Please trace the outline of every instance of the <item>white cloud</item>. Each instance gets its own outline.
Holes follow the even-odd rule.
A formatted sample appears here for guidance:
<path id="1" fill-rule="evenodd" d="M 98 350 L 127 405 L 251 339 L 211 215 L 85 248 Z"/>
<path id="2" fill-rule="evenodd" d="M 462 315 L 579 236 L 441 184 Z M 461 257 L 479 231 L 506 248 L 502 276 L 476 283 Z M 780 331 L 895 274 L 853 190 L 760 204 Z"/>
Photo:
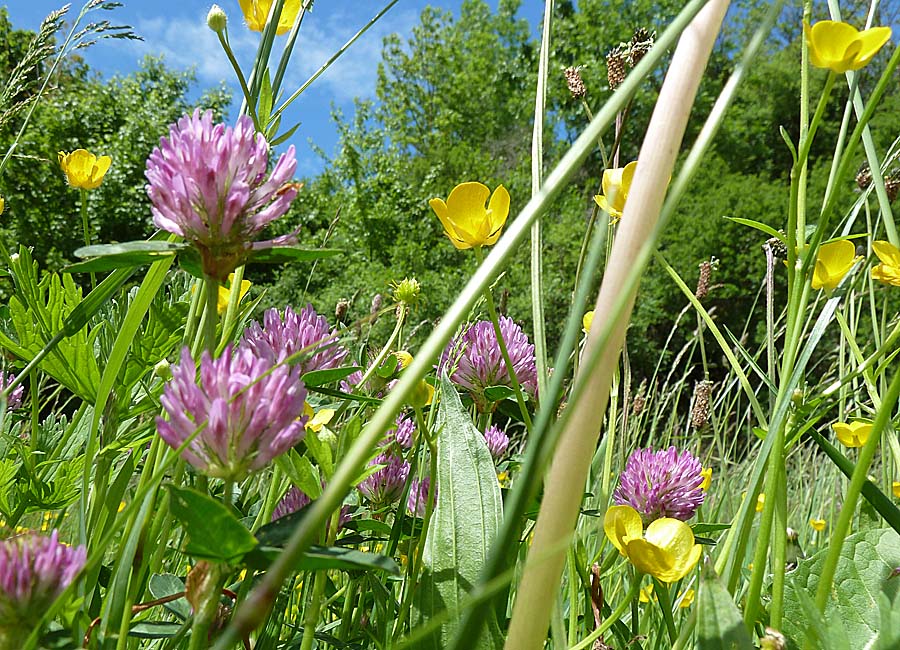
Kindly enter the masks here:
<path id="1" fill-rule="evenodd" d="M 206 26 L 205 13 L 194 18 L 177 17 L 173 18 L 158 17 L 138 18 L 134 29 L 145 41 L 124 41 L 123 45 L 139 57 L 150 54 L 163 56 L 169 66 L 182 69 L 194 67 L 201 85 L 225 81 L 237 89 L 232 68 L 225 56 L 215 34 Z M 368 97 L 373 96 L 383 37 L 391 33 L 408 34 L 418 21 L 418 14 L 412 11 L 399 12 L 394 9 L 386 14 L 348 49 L 313 85 L 341 104 L 357 96 Z M 288 94 L 304 82 L 372 17 L 369 13 L 340 11 L 328 14 L 324 5 L 307 14 L 303 22 L 285 80 L 285 88 Z M 238 16 L 231 15 L 229 34 L 231 45 L 240 64 L 247 75 L 257 47 L 258 35 L 245 29 Z M 277 60 L 286 37 L 280 37 L 273 48 L 273 67 L 277 66 Z M 371 3 L 372 16 L 376 12 L 378 4 Z"/>

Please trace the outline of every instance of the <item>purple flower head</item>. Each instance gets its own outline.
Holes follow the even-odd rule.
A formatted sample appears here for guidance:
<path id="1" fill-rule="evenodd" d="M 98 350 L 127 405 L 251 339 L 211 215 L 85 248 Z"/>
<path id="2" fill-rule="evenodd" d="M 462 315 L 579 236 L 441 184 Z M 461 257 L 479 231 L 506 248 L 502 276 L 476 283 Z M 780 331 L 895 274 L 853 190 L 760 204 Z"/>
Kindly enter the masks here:
<path id="1" fill-rule="evenodd" d="M 294 312 L 290 306 L 286 307 L 283 319 L 277 309 L 270 309 L 265 312 L 263 318 L 264 327 L 260 327 L 259 322 L 253 322 L 243 335 L 242 345 L 249 346 L 258 356 L 268 359 L 274 364 L 302 351 L 301 357 L 297 362 L 302 375 L 310 371 L 336 368 L 340 366 L 347 354 L 347 350 L 337 343 L 338 336 L 335 330 L 331 329 L 326 319 L 317 313 L 311 304 L 307 304 L 299 313 Z"/>
<path id="2" fill-rule="evenodd" d="M 298 368 L 284 365 L 273 366 L 270 360 L 258 357 L 249 348 L 240 348 L 233 352 L 229 345 L 218 359 L 213 360 L 205 351 L 201 361 L 199 386 L 196 377 L 196 368 L 187 346 L 183 349 L 180 364 L 172 366 L 172 380 L 168 382 L 160 400 L 169 417 L 168 421 L 157 416 L 157 429 L 163 440 L 176 449 L 192 436 L 192 440 L 182 453 L 183 458 L 209 476 L 231 480 L 240 480 L 249 472 L 262 468 L 275 457 L 288 450 L 303 438 L 307 416 L 302 416 L 306 393 Z"/>
<path id="3" fill-rule="evenodd" d="M 297 512 L 311 503 L 309 496 L 301 490 L 295 487 L 291 487 L 278 503 L 272 515 L 272 521 L 276 520 L 293 513 Z M 343 527 L 350 519 L 350 510 L 348 506 L 342 506 L 339 521 L 339 529 Z"/>
<path id="4" fill-rule="evenodd" d="M 378 455 L 369 463 L 370 466 L 383 465 L 383 467 L 367 477 L 357 486 L 358 490 L 371 502 L 377 507 L 388 505 L 398 500 L 401 495 L 409 474 L 410 466 L 402 457 L 385 452 Z"/>
<path id="5" fill-rule="evenodd" d="M 19 384 L 7 397 L 7 410 L 21 409 L 24 391 L 24 384 Z M 11 373 L 5 374 L 0 370 L 0 390 L 2 390 L 13 382 L 16 377 Z"/>
<path id="6" fill-rule="evenodd" d="M 86 563 L 86 550 L 84 546 L 72 547 L 58 541 L 58 533 L 54 529 L 49 537 L 28 533 L 0 541 L 0 629 L 35 625 L 52 603 L 72 581 Z"/>
<path id="7" fill-rule="evenodd" d="M 485 440 L 492 457 L 495 462 L 501 459 L 506 452 L 509 445 L 509 438 L 504 432 L 492 424 L 484 433 Z"/>
<path id="8" fill-rule="evenodd" d="M 392 437 L 403 449 L 409 449 L 413 446 L 413 442 L 416 426 L 414 419 L 407 414 L 400 414 L 395 421 L 395 428 L 387 432 L 388 437 Z"/>
<path id="9" fill-rule="evenodd" d="M 430 486 L 430 477 L 426 477 L 420 482 L 417 478 L 412 480 L 407 502 L 407 510 L 410 515 L 422 518 L 425 516 L 428 499 L 428 494 Z M 436 489 L 435 491 L 435 499 L 436 497 Z"/>
<path id="10" fill-rule="evenodd" d="M 654 520 L 667 517 L 685 521 L 691 518 L 704 500 L 705 493 L 701 486 L 703 480 L 701 462 L 688 451 L 680 452 L 673 446 L 668 449 L 655 452 L 651 448 L 635 450 L 630 456 L 620 477 L 620 483 L 613 495 L 616 504 L 631 506 L 640 514 L 645 525 Z"/>
<path id="11" fill-rule="evenodd" d="M 474 324 L 459 337 L 454 338 L 443 352 L 438 366 L 441 371 L 455 369 L 450 378 L 454 383 L 468 389 L 481 412 L 491 411 L 493 404 L 484 397 L 484 389 L 493 386 L 513 386 L 499 347 L 492 322 L 485 319 Z M 534 398 L 537 390 L 537 375 L 534 348 L 521 328 L 511 318 L 499 316 L 500 329 L 518 380 L 524 391 Z"/>
<path id="12" fill-rule="evenodd" d="M 148 159 L 145 174 L 148 180 L 147 191 L 151 201 L 154 224 L 159 228 L 183 237 L 199 249 L 205 273 L 224 281 L 229 273 L 244 261 L 256 236 L 266 225 L 285 214 L 297 193 L 295 187 L 289 184 L 297 165 L 293 145 L 279 159 L 267 179 L 269 146 L 264 136 L 257 133 L 249 116 L 241 116 L 234 127 L 212 123 L 212 110 L 201 113 L 198 108 L 192 115 L 183 117 L 170 127 L 168 138 L 163 137 Z M 295 238 L 287 237 L 273 243 L 290 243 Z"/>

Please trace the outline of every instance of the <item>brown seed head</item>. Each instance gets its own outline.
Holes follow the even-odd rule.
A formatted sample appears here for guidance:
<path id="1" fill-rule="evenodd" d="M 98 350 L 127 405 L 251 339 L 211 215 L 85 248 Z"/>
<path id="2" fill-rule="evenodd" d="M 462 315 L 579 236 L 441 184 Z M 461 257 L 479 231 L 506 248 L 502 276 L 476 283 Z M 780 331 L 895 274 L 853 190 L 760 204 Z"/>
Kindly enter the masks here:
<path id="1" fill-rule="evenodd" d="M 350 303 L 347 299 L 341 299 L 336 303 L 335 310 L 335 318 L 338 323 L 344 323 L 349 309 Z"/>
<path id="2" fill-rule="evenodd" d="M 584 81 L 580 73 L 581 67 L 569 66 L 564 71 L 564 75 L 567 83 L 568 89 L 574 99 L 581 99 L 586 95 L 587 91 Z"/>
<path id="3" fill-rule="evenodd" d="M 624 81 L 626 74 L 626 65 L 629 59 L 629 46 L 621 42 L 617 47 L 610 51 L 607 55 L 608 80 L 609 88 L 613 90 Z"/>
<path id="4" fill-rule="evenodd" d="M 638 28 L 634 33 L 631 41 L 631 45 L 629 55 L 629 65 L 632 67 L 636 66 L 640 61 L 652 47 L 655 41 L 656 32 L 650 32 L 644 28 Z"/>
<path id="5" fill-rule="evenodd" d="M 885 187 L 890 202 L 894 201 L 900 192 L 900 169 L 894 168 L 889 174 L 885 176 Z"/>
<path id="6" fill-rule="evenodd" d="M 860 190 L 864 190 L 868 188 L 872 180 L 872 175 L 869 166 L 866 162 L 863 162 L 858 171 L 855 177 L 856 182 Z"/>
<path id="7" fill-rule="evenodd" d="M 691 420 L 692 426 L 696 429 L 701 429 L 706 425 L 709 419 L 710 411 L 710 402 L 712 382 L 705 380 L 699 382 L 695 385 L 691 415 Z"/>
<path id="8" fill-rule="evenodd" d="M 710 280 L 712 265 L 709 261 L 700 262 L 698 280 L 695 292 L 695 295 L 698 300 L 703 300 L 708 295 L 710 286 Z"/>

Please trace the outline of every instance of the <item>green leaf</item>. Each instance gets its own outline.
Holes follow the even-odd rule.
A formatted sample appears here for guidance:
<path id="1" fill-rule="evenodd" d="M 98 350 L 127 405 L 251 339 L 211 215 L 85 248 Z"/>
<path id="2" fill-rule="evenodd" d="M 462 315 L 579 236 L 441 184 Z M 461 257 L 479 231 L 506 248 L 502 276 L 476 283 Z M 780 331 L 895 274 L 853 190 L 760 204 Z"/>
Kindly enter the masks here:
<path id="1" fill-rule="evenodd" d="M 341 547 L 332 547 L 312 546 L 304 554 L 294 567 L 296 572 L 307 571 L 334 570 L 353 571 L 380 571 L 396 576 L 400 576 L 400 568 L 393 559 L 383 555 L 368 553 Z M 261 545 L 245 557 L 245 561 L 249 567 L 259 570 L 265 570 L 282 552 L 281 548 Z"/>
<path id="2" fill-rule="evenodd" d="M 257 113 L 260 125 L 266 126 L 269 122 L 273 105 L 273 95 L 269 71 L 267 66 L 262 81 L 259 97 L 259 102 L 257 106 Z"/>
<path id="3" fill-rule="evenodd" d="M 734 603 L 730 594 L 711 568 L 707 568 L 701 578 L 699 589 L 698 606 L 698 650 L 746 650 L 754 647 L 742 619 L 740 612 Z"/>
<path id="4" fill-rule="evenodd" d="M 865 531 L 848 536 L 844 542 L 824 616 L 824 622 L 839 622 L 851 648 L 869 648 L 874 647 L 893 648 L 900 647 L 900 626 L 884 627 L 881 622 L 886 618 L 900 620 L 900 579 L 890 578 L 891 572 L 900 565 L 900 535 L 892 529 L 884 528 Z M 813 619 L 804 605 L 804 598 L 816 593 L 818 580 L 827 552 L 827 547 L 806 560 L 801 561 L 786 584 L 784 600 L 784 632 L 800 648 L 807 633 L 815 636 L 821 634 L 821 622 Z M 838 647 L 830 642 L 838 637 L 840 632 L 833 630 L 826 635 L 829 647 Z M 879 606 L 885 602 L 890 603 L 887 610 Z"/>
<path id="5" fill-rule="evenodd" d="M 282 469 L 293 484 L 314 500 L 321 495 L 321 478 L 318 470 L 306 456 L 301 456 L 296 450 L 292 449 L 287 453 L 276 458 L 277 465 Z"/>
<path id="6" fill-rule="evenodd" d="M 275 139 L 271 142 L 271 147 L 276 147 L 289 139 L 296 131 L 300 127 L 301 123 L 298 122 L 286 132 Z"/>
<path id="7" fill-rule="evenodd" d="M 785 236 L 772 227 L 764 223 L 745 218 L 731 217 L 726 216 L 725 218 L 736 223 L 750 227 L 760 231 L 772 237 L 776 238 L 780 241 L 786 243 Z"/>
<path id="8" fill-rule="evenodd" d="M 148 587 L 150 592 L 154 599 L 159 599 L 183 592 L 185 591 L 185 585 L 180 577 L 170 574 L 155 574 L 150 577 Z M 163 606 L 170 611 L 181 620 L 187 620 L 191 614 L 191 607 L 185 598 L 181 597 L 176 600 L 165 603 Z"/>
<path id="9" fill-rule="evenodd" d="M 697 523 L 692 526 L 692 530 L 695 535 L 702 534 L 707 534 L 729 529 L 732 524 L 726 523 Z"/>
<path id="10" fill-rule="evenodd" d="M 303 261 L 312 261 L 331 257 L 344 253 L 339 249 L 311 249 L 289 246 L 276 246 L 276 247 L 254 250 L 251 254 L 249 261 L 255 263 L 283 263 Z"/>
<path id="11" fill-rule="evenodd" d="M 129 629 L 128 636 L 146 639 L 155 639 L 170 638 L 175 636 L 181 631 L 182 625 L 177 623 L 158 621 L 144 621 L 134 625 Z"/>
<path id="12" fill-rule="evenodd" d="M 440 388 L 441 398 L 437 418 L 437 502 L 429 526 L 422 556 L 424 569 L 415 597 L 414 624 L 423 624 L 444 613 L 450 614 L 440 627 L 416 647 L 438 650 L 449 644 L 468 592 L 478 579 L 500 525 L 502 517 L 502 500 L 494 464 L 482 435 L 473 424 L 446 374 L 442 374 Z M 487 618 L 487 631 L 476 644 L 469 646 L 474 650 L 491 650 L 504 646 L 496 616 L 492 611 Z"/>
<path id="13" fill-rule="evenodd" d="M 67 273 L 90 272 L 102 272 L 122 268 L 136 267 L 152 263 L 166 257 L 172 257 L 189 246 L 184 243 L 173 243 L 165 241 L 135 241 L 117 244 L 94 245 L 79 248 L 73 253 L 79 258 L 91 258 L 86 261 L 73 264 L 66 267 L 62 270 Z"/>
<path id="14" fill-rule="evenodd" d="M 487 400 L 493 402 L 498 402 L 515 396 L 515 391 L 507 386 L 500 385 L 496 386 L 492 386 L 485 388 L 484 395 Z"/>
<path id="15" fill-rule="evenodd" d="M 345 378 L 357 371 L 363 370 L 360 366 L 352 366 L 347 367 L 319 370 L 315 370 L 305 373 L 301 378 L 307 388 L 321 386 L 335 382 Z"/>
<path id="16" fill-rule="evenodd" d="M 233 563 L 257 546 L 257 540 L 224 505 L 206 495 L 191 489 L 168 485 L 171 498 L 171 512 L 181 523 L 189 539 L 185 548 L 185 552 L 195 557 Z"/>
<path id="17" fill-rule="evenodd" d="M 309 452 L 314 458 L 326 481 L 332 476 L 334 470 L 333 461 L 332 449 L 328 441 L 320 438 L 318 432 L 307 430 L 304 442 Z"/>

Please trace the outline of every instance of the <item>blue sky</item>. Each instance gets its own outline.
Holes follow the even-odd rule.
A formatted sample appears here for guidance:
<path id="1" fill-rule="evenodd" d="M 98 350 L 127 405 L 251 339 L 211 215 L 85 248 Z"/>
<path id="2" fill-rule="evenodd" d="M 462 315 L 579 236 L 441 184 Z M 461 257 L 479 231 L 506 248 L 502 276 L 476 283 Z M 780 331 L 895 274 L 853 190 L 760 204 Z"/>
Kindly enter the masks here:
<path id="1" fill-rule="evenodd" d="M 95 19 L 106 18 L 117 24 L 130 24 L 145 41 L 103 40 L 82 53 L 93 68 L 106 76 L 131 73 L 146 54 L 163 55 L 168 66 L 177 69 L 195 68 L 199 87 L 210 87 L 224 81 L 235 91 L 234 111 L 239 104 L 238 90 L 231 70 L 214 34 L 206 27 L 205 18 L 211 2 L 204 0 L 121 0 L 124 6 L 111 12 L 93 12 Z M 311 142 L 330 153 L 334 150 L 337 135 L 329 117 L 332 104 L 350 115 L 354 97 L 373 97 L 382 40 L 389 33 L 410 34 L 425 6 L 429 5 L 449 10 L 458 15 L 461 0 L 401 0 L 298 99 L 284 118 L 283 124 L 302 123 L 291 142 L 298 148 L 298 176 L 314 174 L 323 164 L 313 152 Z M 385 0 L 319 0 L 304 20 L 285 85 L 289 94 L 304 81 L 362 26 L 384 6 Z M 228 13 L 230 41 L 245 72 L 255 52 L 258 35 L 244 28 L 238 0 L 219 0 L 218 4 Z M 8 0 L 5 4 L 14 27 L 36 30 L 45 15 L 64 4 L 64 0 Z M 521 15 L 537 26 L 544 2 L 538 0 L 524 0 Z M 75 16 L 82 3 L 74 0 L 71 16 Z M 487 0 L 496 8 L 497 0 Z"/>

